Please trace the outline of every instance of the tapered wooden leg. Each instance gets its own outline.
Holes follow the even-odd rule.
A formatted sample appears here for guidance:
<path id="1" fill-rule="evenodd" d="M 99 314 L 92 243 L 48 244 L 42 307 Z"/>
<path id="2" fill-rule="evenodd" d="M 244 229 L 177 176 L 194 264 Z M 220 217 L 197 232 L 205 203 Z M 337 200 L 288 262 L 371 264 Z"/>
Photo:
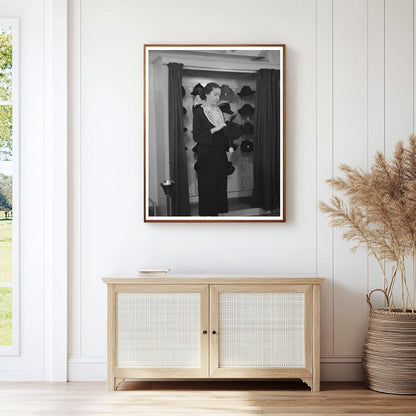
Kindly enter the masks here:
<path id="1" fill-rule="evenodd" d="M 108 390 L 111 391 L 116 391 L 119 383 L 117 377 L 110 377 L 108 384 Z"/>
<path id="2" fill-rule="evenodd" d="M 107 380 L 107 390 L 110 391 L 114 391 L 116 388 L 116 378 L 110 375 L 108 375 Z"/>
<path id="3" fill-rule="evenodd" d="M 110 376 L 107 380 L 107 390 L 110 391 L 116 391 L 122 382 L 124 382 L 125 378 L 116 377 Z"/>
<path id="4" fill-rule="evenodd" d="M 117 390 L 121 383 L 124 382 L 125 379 L 123 378 L 117 378 L 116 376 L 115 381 L 115 390 Z"/>
<path id="5" fill-rule="evenodd" d="M 311 391 L 320 391 L 320 285 L 314 285 L 313 288 L 313 338 L 313 365 L 312 384 Z"/>
<path id="6" fill-rule="evenodd" d="M 313 379 L 312 384 L 311 391 L 320 391 L 320 378 L 315 376 Z"/>

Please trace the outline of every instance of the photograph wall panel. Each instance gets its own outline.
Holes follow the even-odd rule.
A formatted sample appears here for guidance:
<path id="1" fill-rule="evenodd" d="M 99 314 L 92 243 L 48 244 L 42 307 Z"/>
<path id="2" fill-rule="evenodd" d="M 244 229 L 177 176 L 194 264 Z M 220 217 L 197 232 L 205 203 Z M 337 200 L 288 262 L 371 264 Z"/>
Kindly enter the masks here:
<path id="1" fill-rule="evenodd" d="M 285 46 L 277 44 L 263 45 L 206 45 L 146 44 L 144 48 L 145 62 L 145 151 L 145 222 L 216 222 L 239 221 L 243 222 L 274 221 L 285 221 Z M 166 194 L 161 193 L 161 187 Z"/>

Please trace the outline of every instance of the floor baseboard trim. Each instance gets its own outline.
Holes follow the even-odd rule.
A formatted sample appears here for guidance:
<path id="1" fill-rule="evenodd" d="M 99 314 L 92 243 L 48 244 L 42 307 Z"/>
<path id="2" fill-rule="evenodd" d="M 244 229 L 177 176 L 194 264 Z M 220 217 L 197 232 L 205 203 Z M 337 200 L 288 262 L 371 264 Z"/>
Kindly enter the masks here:
<path id="1" fill-rule="evenodd" d="M 365 379 L 361 368 L 361 356 L 323 356 L 321 359 L 321 381 L 361 381 Z M 70 356 L 68 359 L 68 381 L 106 381 L 106 356 Z"/>
<path id="2" fill-rule="evenodd" d="M 106 368 L 107 364 L 105 356 L 70 356 L 68 359 L 68 381 L 106 381 L 106 376 L 107 370 Z"/>

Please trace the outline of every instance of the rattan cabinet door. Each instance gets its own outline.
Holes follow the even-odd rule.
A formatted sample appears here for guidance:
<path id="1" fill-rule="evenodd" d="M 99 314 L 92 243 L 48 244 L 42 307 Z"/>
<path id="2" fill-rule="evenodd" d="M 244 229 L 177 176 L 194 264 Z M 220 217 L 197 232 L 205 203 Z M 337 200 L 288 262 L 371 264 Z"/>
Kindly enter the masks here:
<path id="1" fill-rule="evenodd" d="M 211 377 L 228 377 L 283 378 L 287 377 L 306 378 L 311 377 L 311 356 L 310 356 L 312 337 L 311 329 L 312 319 L 311 301 L 312 291 L 311 286 L 295 285 L 291 286 L 267 285 L 212 285 L 210 296 L 211 307 L 210 342 L 211 349 L 210 372 Z"/>
<path id="2" fill-rule="evenodd" d="M 179 286 L 167 285 L 143 285 L 141 286 L 123 286 L 115 293 L 116 299 L 115 306 L 116 314 L 115 355 L 114 360 L 116 377 L 148 378 L 169 377 L 208 377 L 208 286 L 186 285 Z"/>

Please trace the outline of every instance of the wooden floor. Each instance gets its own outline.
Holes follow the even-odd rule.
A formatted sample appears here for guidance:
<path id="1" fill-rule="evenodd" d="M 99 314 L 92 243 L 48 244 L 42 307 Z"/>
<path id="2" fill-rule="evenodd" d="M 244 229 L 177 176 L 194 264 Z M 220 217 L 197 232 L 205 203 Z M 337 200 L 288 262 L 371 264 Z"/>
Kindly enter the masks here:
<path id="1" fill-rule="evenodd" d="M 322 392 L 312 392 L 300 382 L 211 381 L 127 382 L 121 386 L 121 390 L 107 393 L 104 382 L 79 382 L 59 383 L 37 382 L 0 382 L 0 416 L 51 415 L 55 416 L 72 415 L 93 416 L 150 415 L 218 415 L 312 415 L 416 415 L 416 396 L 403 396 L 383 394 L 367 390 L 363 383 L 322 383 Z"/>

